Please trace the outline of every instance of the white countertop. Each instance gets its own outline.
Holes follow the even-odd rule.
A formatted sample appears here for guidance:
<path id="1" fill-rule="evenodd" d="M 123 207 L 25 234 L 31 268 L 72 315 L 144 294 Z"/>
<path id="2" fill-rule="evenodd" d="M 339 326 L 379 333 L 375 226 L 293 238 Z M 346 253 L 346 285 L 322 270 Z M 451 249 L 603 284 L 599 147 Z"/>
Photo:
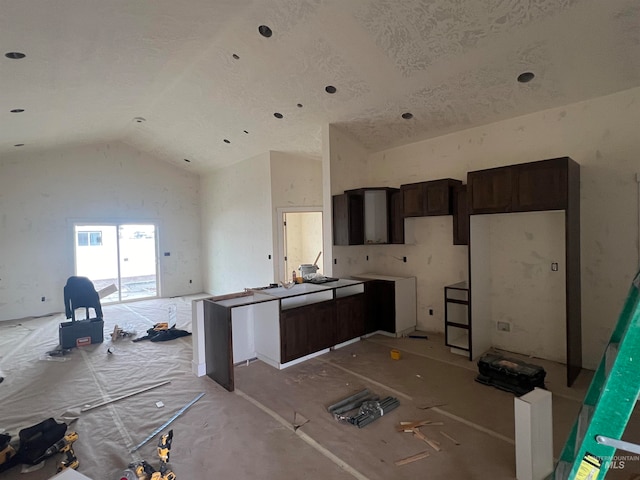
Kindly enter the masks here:
<path id="1" fill-rule="evenodd" d="M 267 301 L 312 294 L 320 292 L 347 287 L 354 285 L 362 284 L 364 280 L 348 279 L 340 279 L 320 284 L 316 284 L 307 282 L 293 285 L 291 288 L 287 289 L 283 287 L 269 288 L 261 290 L 257 290 L 247 294 L 233 298 L 224 298 L 217 300 L 214 298 L 207 299 L 217 304 L 226 307 L 237 307 Z"/>
<path id="2" fill-rule="evenodd" d="M 381 280 L 394 281 L 401 280 L 407 278 L 412 278 L 411 276 L 407 277 L 402 277 L 386 275 L 371 273 L 363 273 L 361 274 L 355 274 L 350 278 L 357 279 L 366 279 Z"/>

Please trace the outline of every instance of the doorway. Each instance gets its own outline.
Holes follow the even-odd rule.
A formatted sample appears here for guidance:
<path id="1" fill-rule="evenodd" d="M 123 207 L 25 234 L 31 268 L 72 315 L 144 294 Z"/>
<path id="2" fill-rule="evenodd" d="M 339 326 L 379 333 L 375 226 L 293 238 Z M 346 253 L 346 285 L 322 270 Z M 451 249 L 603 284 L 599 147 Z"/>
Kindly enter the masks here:
<path id="1" fill-rule="evenodd" d="M 313 264 L 318 257 L 318 269 L 317 273 L 322 274 L 322 263 L 321 255 L 323 242 L 322 227 L 322 211 L 282 211 L 282 241 L 283 253 L 281 267 L 280 278 L 288 282 L 292 280 L 293 272 L 300 276 L 299 268 L 300 264 Z"/>
<path id="2" fill-rule="evenodd" d="M 152 224 L 89 224 L 74 224 L 75 275 L 90 278 L 97 291 L 114 284 L 118 290 L 100 300 L 104 303 L 119 302 L 157 297 L 158 295 L 156 226 Z"/>

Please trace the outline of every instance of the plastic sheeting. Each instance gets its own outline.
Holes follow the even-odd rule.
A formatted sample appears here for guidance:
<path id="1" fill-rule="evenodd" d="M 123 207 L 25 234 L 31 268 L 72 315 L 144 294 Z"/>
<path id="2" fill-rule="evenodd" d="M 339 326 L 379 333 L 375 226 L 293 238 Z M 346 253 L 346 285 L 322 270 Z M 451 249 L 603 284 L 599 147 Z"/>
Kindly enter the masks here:
<path id="1" fill-rule="evenodd" d="M 157 322 L 170 322 L 169 312 L 174 309 L 177 328 L 191 331 L 191 298 L 184 297 L 104 306 L 105 343 L 75 348 L 62 357 L 48 357 L 45 353 L 58 347 L 58 324 L 66 319 L 64 314 L 12 321 L 0 322 L 0 369 L 6 378 L 0 385 L 0 429 L 16 437 L 19 430 L 50 417 L 69 423 L 69 430 L 77 431 L 79 438 L 73 447 L 80 462 L 78 471 L 95 480 L 119 480 L 121 472 L 131 462 L 143 459 L 158 468 L 157 436 L 132 455 L 129 451 L 154 432 L 201 392 L 206 394 L 171 423 L 174 435 L 169 463 L 180 479 L 233 478 L 296 478 L 298 466 L 285 461 L 289 451 L 296 451 L 307 463 L 320 471 L 331 472 L 334 478 L 348 478 L 337 466 L 305 445 L 280 424 L 245 401 L 226 391 L 206 377 L 197 378 L 191 372 L 192 336 L 154 343 L 147 340 L 134 343 L 127 336 L 112 343 L 110 335 L 116 325 L 142 336 Z M 62 454 L 49 458 L 37 472 L 21 473 L 20 465 L 0 475 L 4 479 L 40 480 L 52 478 Z M 169 384 L 84 412 L 82 408 L 135 392 L 168 380 Z M 268 437 L 268 442 L 254 439 L 257 432 Z"/>

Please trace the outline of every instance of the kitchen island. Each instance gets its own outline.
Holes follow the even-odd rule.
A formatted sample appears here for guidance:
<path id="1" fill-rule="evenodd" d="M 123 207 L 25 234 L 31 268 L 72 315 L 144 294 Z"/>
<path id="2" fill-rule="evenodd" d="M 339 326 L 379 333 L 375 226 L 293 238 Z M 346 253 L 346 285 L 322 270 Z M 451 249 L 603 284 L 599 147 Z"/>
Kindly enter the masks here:
<path id="1" fill-rule="evenodd" d="M 288 289 L 281 287 L 253 290 L 193 301 L 193 372 L 199 376 L 206 375 L 230 391 L 234 390 L 233 365 L 257 358 L 276 368 L 285 368 L 326 352 L 332 347 L 338 347 L 359 339 L 365 333 L 365 305 L 364 280 L 340 279 L 320 284 L 307 283 L 297 284 Z"/>

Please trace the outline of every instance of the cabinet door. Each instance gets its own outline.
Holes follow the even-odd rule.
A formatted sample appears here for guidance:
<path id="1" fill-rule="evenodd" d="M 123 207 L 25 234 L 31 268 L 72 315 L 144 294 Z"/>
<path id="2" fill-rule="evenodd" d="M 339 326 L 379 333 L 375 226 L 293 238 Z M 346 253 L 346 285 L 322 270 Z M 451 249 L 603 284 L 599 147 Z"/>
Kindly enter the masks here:
<path id="1" fill-rule="evenodd" d="M 404 217 L 424 216 L 426 204 L 425 195 L 425 182 L 401 185 L 403 212 Z"/>
<path id="2" fill-rule="evenodd" d="M 453 197 L 453 204 L 454 208 L 453 215 L 453 245 L 468 245 L 469 233 L 469 220 L 467 200 L 467 189 L 465 184 L 454 188 Z"/>
<path id="3" fill-rule="evenodd" d="M 334 245 L 359 245 L 364 243 L 364 199 L 362 193 L 345 193 L 333 196 L 333 217 Z"/>
<path id="4" fill-rule="evenodd" d="M 513 165 L 513 211 L 561 210 L 567 207 L 568 192 L 567 173 L 567 157 L 517 165 Z"/>
<path id="5" fill-rule="evenodd" d="M 453 213 L 452 206 L 452 188 L 462 183 L 460 181 L 451 179 L 441 179 L 443 180 L 430 181 L 426 183 L 426 197 L 425 216 L 451 215 Z"/>
<path id="6" fill-rule="evenodd" d="M 307 343 L 307 313 L 304 306 L 281 311 L 280 316 L 281 350 L 281 363 L 285 363 L 309 354 Z"/>
<path id="7" fill-rule="evenodd" d="M 312 353 L 332 346 L 336 344 L 336 315 L 335 302 L 331 300 L 300 307 L 300 309 L 305 311 L 305 318 L 307 325 L 307 353 Z"/>
<path id="8" fill-rule="evenodd" d="M 512 171 L 510 167 L 502 167 L 492 169 L 477 171 L 468 173 L 467 189 L 469 212 L 471 214 L 494 213 L 503 213 L 511 211 L 512 195 Z"/>
<path id="9" fill-rule="evenodd" d="M 391 191 L 389 198 L 390 208 L 389 207 L 390 219 L 390 243 L 397 244 L 404 244 L 404 226 L 403 203 L 403 196 L 401 190 Z"/>
<path id="10" fill-rule="evenodd" d="M 395 334 L 395 282 L 382 280 L 372 280 L 365 283 L 365 287 L 366 301 L 367 302 L 366 309 L 367 317 L 365 321 L 366 334 L 377 330 L 381 330 Z"/>
<path id="11" fill-rule="evenodd" d="M 344 342 L 361 336 L 365 334 L 365 296 L 363 293 L 336 299 L 336 344 Z"/>

